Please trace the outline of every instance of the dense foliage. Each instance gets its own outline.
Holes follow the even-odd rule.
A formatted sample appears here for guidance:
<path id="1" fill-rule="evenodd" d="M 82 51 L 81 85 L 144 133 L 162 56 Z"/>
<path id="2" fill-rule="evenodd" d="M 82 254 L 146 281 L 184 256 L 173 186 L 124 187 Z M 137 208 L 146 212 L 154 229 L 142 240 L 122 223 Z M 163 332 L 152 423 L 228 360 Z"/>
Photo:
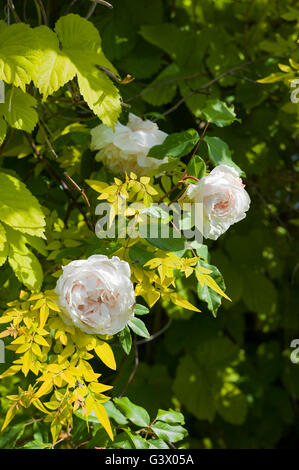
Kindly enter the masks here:
<path id="1" fill-rule="evenodd" d="M 297 232 L 299 223 L 297 195 L 299 106 L 295 88 L 299 88 L 298 9 L 293 0 L 111 0 L 112 8 L 86 0 L 42 0 L 26 1 L 10 0 L 0 5 L 0 84 L 6 95 L 0 106 L 0 337 L 5 343 L 5 364 L 0 364 L 1 448 L 23 447 L 28 448 L 160 448 L 293 448 L 298 441 L 299 365 L 290 360 L 292 340 L 299 338 Z M 137 302 L 133 315 L 124 329 L 116 336 L 91 335 L 63 322 L 54 290 L 62 265 L 93 255 L 117 256 L 130 264 Z M 188 184 L 193 185 L 223 163 L 240 172 L 252 202 L 246 218 L 215 240 L 194 241 L 187 245 L 173 234 L 176 228 L 163 210 L 155 210 L 153 203 L 178 201 Z M 113 129 L 117 120 L 127 126 L 130 113 L 156 122 L 161 130 L 169 134 L 163 144 L 152 147 L 148 156 L 163 161 L 159 168 L 143 174 L 115 174 L 97 158 L 90 131 L 102 123 Z M 170 225 L 172 235 L 168 240 L 161 237 L 99 239 L 95 234 L 97 203 L 108 201 L 114 208 L 112 218 L 117 217 L 119 196 L 132 204 L 125 214 L 128 225 L 139 213 L 133 204 L 142 202 L 151 216 Z"/>

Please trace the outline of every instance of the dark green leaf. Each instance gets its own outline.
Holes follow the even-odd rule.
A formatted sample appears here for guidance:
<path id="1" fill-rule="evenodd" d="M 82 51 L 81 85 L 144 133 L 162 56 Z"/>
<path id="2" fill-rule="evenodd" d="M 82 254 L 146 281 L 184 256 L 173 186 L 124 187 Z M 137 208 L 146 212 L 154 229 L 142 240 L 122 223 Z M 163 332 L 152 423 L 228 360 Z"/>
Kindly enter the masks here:
<path id="1" fill-rule="evenodd" d="M 166 157 L 172 157 L 176 158 L 185 156 L 187 154 L 193 149 L 197 142 L 199 138 L 197 131 L 193 129 L 190 129 L 179 133 L 175 133 L 168 136 L 163 143 L 163 144 L 152 147 L 147 156 L 158 159 L 162 159 Z"/>
<path id="2" fill-rule="evenodd" d="M 157 418 L 160 422 L 161 421 L 168 423 L 178 423 L 183 425 L 185 422 L 183 414 L 179 412 L 173 411 L 175 410 L 169 409 L 168 411 L 160 409 L 158 411 Z"/>
<path id="3" fill-rule="evenodd" d="M 199 179 L 201 179 L 205 174 L 206 170 L 206 166 L 204 161 L 200 156 L 196 155 L 194 155 L 188 164 L 187 167 L 186 171 L 188 176 L 194 176 Z M 189 181 L 192 183 L 192 180 Z"/>
<path id="4" fill-rule="evenodd" d="M 149 313 L 149 309 L 143 305 L 139 304 L 136 304 L 134 310 L 134 314 L 137 315 L 145 315 Z"/>
<path id="5" fill-rule="evenodd" d="M 240 175 L 244 176 L 244 172 L 239 168 L 239 166 L 234 163 L 231 156 L 231 152 L 227 144 L 221 139 L 217 137 L 213 137 L 205 136 L 204 139 L 207 145 L 209 157 L 212 163 L 216 166 L 221 164 L 225 164 L 234 168 L 238 171 Z"/>
<path id="6" fill-rule="evenodd" d="M 139 336 L 143 337 L 148 338 L 150 335 L 144 323 L 141 319 L 133 317 L 128 321 L 128 326 Z"/>
<path id="7" fill-rule="evenodd" d="M 132 345 L 132 339 L 131 335 L 130 330 L 127 325 L 126 325 L 124 329 L 119 333 L 119 340 L 122 347 L 127 355 L 130 353 Z"/>
<path id="8" fill-rule="evenodd" d="M 240 122 L 236 117 L 233 105 L 229 108 L 225 102 L 215 99 L 217 100 L 208 100 L 205 107 L 202 112 L 207 120 L 219 127 L 224 127 L 229 125 L 236 120 Z"/>
<path id="9" fill-rule="evenodd" d="M 11 448 L 13 448 L 18 440 L 19 439 L 21 438 L 25 430 L 25 426 L 23 422 L 19 424 L 9 426 L 4 433 L 0 434 L 0 449 Z"/>
<path id="10" fill-rule="evenodd" d="M 197 293 L 199 298 L 207 303 L 208 309 L 212 312 L 215 317 L 222 302 L 222 296 L 213 290 L 205 284 L 202 287 L 198 282 L 197 287 Z M 200 265 L 207 269 L 211 270 L 210 276 L 214 279 L 219 287 L 224 291 L 226 290 L 225 284 L 222 275 L 216 266 L 211 265 L 206 263 L 202 260 L 200 260 Z"/>
<path id="11" fill-rule="evenodd" d="M 131 422 L 141 427 L 145 427 L 149 426 L 150 422 L 150 417 L 145 409 L 132 403 L 126 396 L 122 398 L 114 398 L 114 402 L 119 409 Z"/>
<path id="12" fill-rule="evenodd" d="M 158 421 L 154 424 L 151 427 L 154 432 L 158 438 L 162 439 L 168 442 L 177 442 L 183 439 L 187 436 L 188 433 L 187 433 L 186 429 L 179 425 L 171 425 L 167 423 Z"/>
<path id="13" fill-rule="evenodd" d="M 110 400 L 106 402 L 103 405 L 105 408 L 109 417 L 110 418 L 114 419 L 115 422 L 120 425 L 124 425 L 128 422 L 126 418 L 116 407 L 113 402 L 113 401 Z"/>

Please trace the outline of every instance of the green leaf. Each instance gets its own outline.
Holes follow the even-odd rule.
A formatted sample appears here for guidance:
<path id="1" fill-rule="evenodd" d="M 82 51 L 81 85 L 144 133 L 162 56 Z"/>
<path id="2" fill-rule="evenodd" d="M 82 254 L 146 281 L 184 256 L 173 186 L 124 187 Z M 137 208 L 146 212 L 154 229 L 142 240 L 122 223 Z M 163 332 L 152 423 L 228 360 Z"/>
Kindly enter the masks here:
<path id="1" fill-rule="evenodd" d="M 138 318 L 132 317 L 128 322 L 128 326 L 138 335 L 142 337 L 148 338 L 150 335 L 143 321 L 142 320 Z"/>
<path id="2" fill-rule="evenodd" d="M 193 414 L 199 419 L 207 419 L 210 423 L 214 420 L 216 412 L 215 393 L 217 392 L 218 384 L 217 377 L 211 374 L 215 374 L 215 370 L 206 372 L 205 369 L 201 369 L 194 359 L 189 354 L 180 360 L 174 384 L 174 391 L 178 399 L 185 405 L 187 410 Z M 188 394 L 186 394 L 186 390 L 188 390 Z"/>
<path id="3" fill-rule="evenodd" d="M 61 48 L 71 51 L 89 50 L 96 51 L 100 50 L 101 46 L 101 38 L 99 32 L 93 23 L 82 17 L 77 14 L 68 14 L 68 15 L 60 17 L 55 26 L 55 30 L 63 47 Z"/>
<path id="4" fill-rule="evenodd" d="M 145 427 L 149 426 L 150 422 L 150 417 L 145 409 L 132 403 L 126 396 L 122 398 L 114 398 L 114 402 L 120 410 L 130 421 L 136 425 L 141 427 Z"/>
<path id="5" fill-rule="evenodd" d="M 28 249 L 26 236 L 21 233 L 6 226 L 7 235 L 9 244 L 8 261 L 20 282 L 22 282 L 26 287 L 32 291 L 39 291 L 41 287 L 43 279 L 43 274 L 41 266 L 36 256 Z"/>
<path id="6" fill-rule="evenodd" d="M 261 315 L 269 316 L 275 312 L 277 308 L 277 304 L 278 300 L 277 292 L 274 285 L 272 281 L 268 279 L 265 275 L 259 272 L 250 271 L 244 275 L 244 290 L 243 299 L 249 311 L 255 312 Z M 254 292 L 254 295 L 251 294 Z"/>
<path id="7" fill-rule="evenodd" d="M 245 176 L 244 172 L 240 168 L 239 166 L 234 163 L 231 156 L 231 152 L 227 144 L 221 139 L 217 137 L 213 137 L 205 136 L 204 140 L 207 146 L 208 150 L 209 157 L 212 163 L 216 166 L 221 164 L 225 164 L 233 167 L 238 171 L 241 176 Z"/>
<path id="8" fill-rule="evenodd" d="M 160 409 L 158 411 L 157 418 L 155 419 L 168 423 L 178 423 L 182 425 L 185 423 L 184 417 L 182 413 L 169 409 L 168 411 Z"/>
<path id="9" fill-rule="evenodd" d="M 25 425 L 24 423 L 20 423 L 20 424 L 13 425 L 8 428 L 5 432 L 0 435 L 0 448 L 3 449 L 13 449 L 17 441 L 21 438 L 24 433 L 25 429 Z"/>
<path id="10" fill-rule="evenodd" d="M 136 304 L 134 310 L 134 314 L 137 315 L 145 315 L 149 313 L 149 309 L 145 306 L 140 304 Z"/>
<path id="11" fill-rule="evenodd" d="M 158 47 L 167 53 L 174 60 L 183 61 L 186 54 L 185 45 L 184 40 L 187 34 L 183 32 L 174 24 L 170 23 L 163 23 L 156 25 L 145 25 L 141 27 L 140 32 L 143 38 L 152 44 Z"/>
<path id="12" fill-rule="evenodd" d="M 201 342 L 197 348 L 191 348 L 192 354 L 188 354 L 181 358 L 178 366 L 174 383 L 174 391 L 177 397 L 187 410 L 196 416 L 200 420 L 206 419 L 210 422 L 214 420 L 217 410 L 222 389 L 227 382 L 224 372 L 238 356 L 239 348 L 226 337 L 212 337 Z"/>
<path id="13" fill-rule="evenodd" d="M 185 249 L 185 240 L 182 233 L 180 233 L 171 226 L 169 226 L 169 232 L 165 234 L 167 236 L 162 236 L 163 234 L 159 226 L 157 232 L 160 233 L 160 236 L 154 238 L 149 236 L 145 238 L 149 243 L 163 250 L 168 251 L 180 251 Z"/>
<path id="14" fill-rule="evenodd" d="M 213 314 L 216 317 L 217 312 L 222 302 L 222 296 L 209 287 L 205 283 L 202 287 L 199 282 L 197 285 L 197 293 L 199 298 L 207 303 L 208 308 Z M 218 268 L 212 265 L 206 263 L 202 260 L 200 260 L 200 265 L 203 267 L 212 271 L 209 275 L 213 278 L 219 287 L 224 291 L 226 290 L 225 284 L 222 276 Z"/>
<path id="15" fill-rule="evenodd" d="M 25 92 L 26 85 L 30 83 L 38 66 L 39 55 L 37 43 L 32 29 L 27 24 L 19 23 L 9 26 L 5 26 L 0 29 L 0 80 L 2 80 L 9 84 L 12 84 L 20 88 Z"/>
<path id="16" fill-rule="evenodd" d="M 17 129 L 26 131 L 31 133 L 35 127 L 38 121 L 38 115 L 34 108 L 37 102 L 35 98 L 28 94 L 17 88 L 11 88 L 4 104 L 0 104 L 0 115 L 2 114 L 9 125 Z"/>
<path id="17" fill-rule="evenodd" d="M 2 266 L 5 262 L 7 258 L 8 252 L 8 244 L 7 240 L 6 233 L 4 226 L 0 223 L 0 266 Z"/>
<path id="18" fill-rule="evenodd" d="M 241 425 L 245 420 L 247 412 L 247 399 L 245 395 L 240 390 L 240 389 L 233 384 L 229 383 L 225 383 L 221 391 L 220 397 L 219 401 L 217 405 L 217 409 L 218 413 L 222 416 L 224 420 L 234 425 Z"/>
<path id="19" fill-rule="evenodd" d="M 112 442 L 108 436 L 106 431 L 105 430 L 102 426 L 98 427 L 98 425 L 95 425 L 94 428 L 96 432 L 93 437 L 89 440 L 87 444 L 86 444 L 88 449 L 94 449 L 95 447 L 99 447 L 106 448 L 111 445 L 111 441 Z M 86 418 L 84 423 L 84 429 L 86 429 Z M 77 430 L 77 427 L 75 423 L 74 428 L 74 430 Z"/>
<path id="20" fill-rule="evenodd" d="M 147 449 L 149 448 L 149 444 L 145 439 L 138 435 L 132 432 L 127 429 L 124 429 L 130 438 L 134 446 L 134 448 L 139 449 Z"/>
<path id="21" fill-rule="evenodd" d="M 124 431 L 117 435 L 112 444 L 110 444 L 112 448 L 121 449 L 134 449 L 135 447 L 129 435 Z"/>
<path id="22" fill-rule="evenodd" d="M 112 401 L 113 400 L 106 401 L 103 405 L 107 411 L 108 417 L 114 419 L 115 422 L 120 425 L 124 425 L 128 423 L 128 421 L 124 415 L 118 410 Z"/>
<path id="23" fill-rule="evenodd" d="M 53 444 L 49 443 L 44 443 L 43 441 L 37 440 L 33 440 L 31 441 L 26 443 L 23 447 L 23 448 L 28 449 L 49 449 L 53 447 Z"/>
<path id="24" fill-rule="evenodd" d="M 206 166 L 204 161 L 200 156 L 196 155 L 194 155 L 191 159 L 187 166 L 186 171 L 188 176 L 194 176 L 199 179 L 201 179 L 205 174 L 206 170 Z M 189 181 L 192 183 L 192 180 Z"/>
<path id="25" fill-rule="evenodd" d="M 120 99 L 118 90 L 107 76 L 96 67 L 101 65 L 116 73 L 114 68 L 104 55 L 101 49 L 101 39 L 98 31 L 91 22 L 75 14 L 70 14 L 61 18 L 56 22 L 55 30 L 62 46 L 63 53 L 69 58 L 75 69 L 81 94 L 89 106 L 100 119 L 107 125 L 112 127 L 117 120 L 121 111 Z"/>
<path id="26" fill-rule="evenodd" d="M 170 217 L 169 212 L 164 210 L 163 208 L 158 206 L 158 205 L 153 204 L 149 207 L 145 207 L 147 208 L 142 209 L 142 215 L 146 215 L 152 218 L 159 219 L 161 219 L 165 221 L 169 221 Z"/>
<path id="27" fill-rule="evenodd" d="M 152 252 L 149 251 L 145 249 L 137 245 L 133 245 L 129 250 L 129 255 L 131 260 L 136 263 L 137 266 L 143 266 L 144 264 L 152 259 Z"/>
<path id="28" fill-rule="evenodd" d="M 234 106 L 228 107 L 226 103 L 217 99 L 214 100 L 208 100 L 204 109 L 202 109 L 202 113 L 208 121 L 220 127 L 224 127 L 229 125 L 235 121 L 241 121 L 236 118 L 236 114 L 234 113 Z"/>
<path id="29" fill-rule="evenodd" d="M 176 79 L 180 74 L 180 68 L 175 64 L 170 64 L 156 77 L 154 81 L 149 84 L 147 88 L 142 92 L 142 99 L 153 106 L 160 106 L 171 102 L 175 95 L 177 90 L 178 85 L 178 81 Z"/>
<path id="30" fill-rule="evenodd" d="M 128 326 L 126 325 L 122 331 L 118 335 L 120 343 L 123 349 L 127 355 L 130 353 L 132 345 L 132 339 L 130 330 Z"/>
<path id="31" fill-rule="evenodd" d="M 197 131 L 193 129 L 190 129 L 185 131 L 168 135 L 163 143 L 164 144 L 153 146 L 148 153 L 148 157 L 159 159 L 163 159 L 166 157 L 172 157 L 176 158 L 185 156 L 187 154 L 193 149 L 197 142 L 199 138 Z"/>
<path id="32" fill-rule="evenodd" d="M 44 237 L 45 223 L 45 217 L 37 200 L 30 192 L 23 183 L 14 177 L 6 173 L 0 172 L 0 220 L 4 222 L 15 229 L 33 236 Z"/>
<path id="33" fill-rule="evenodd" d="M 7 125 L 2 116 L 0 116 L 0 144 L 1 146 L 6 136 L 7 129 Z M 1 103 L 0 105 L 1 107 Z"/>
<path id="34" fill-rule="evenodd" d="M 100 422 L 99 420 L 95 414 L 94 410 L 89 414 L 88 418 L 88 422 L 100 424 Z M 86 422 L 86 416 L 83 412 L 82 407 L 74 412 L 74 415 L 83 420 Z M 104 407 L 104 404 L 106 409 L 106 403 L 108 403 L 109 402 L 105 402 L 103 404 Z M 106 437 L 107 436 L 108 438 L 108 436 L 105 430 Z"/>
<path id="35" fill-rule="evenodd" d="M 165 440 L 167 442 L 177 442 L 185 438 L 188 434 L 186 429 L 179 425 L 172 425 L 165 422 L 162 422 L 158 421 L 150 427 L 152 428 L 152 429 L 158 438 L 161 439 Z"/>
<path id="36" fill-rule="evenodd" d="M 152 449 L 169 449 L 169 446 L 161 439 L 149 439 L 148 441 L 150 445 L 149 448 Z"/>
<path id="37" fill-rule="evenodd" d="M 59 48 L 59 41 L 55 33 L 46 26 L 41 26 L 34 29 L 34 33 L 36 34 L 36 40 L 40 45 L 41 49 L 39 58 L 39 62 L 34 79 L 34 83 L 42 95 L 44 100 L 50 95 L 57 91 L 61 87 L 65 85 L 69 81 L 73 79 L 76 73 L 76 69 L 74 65 L 67 55 Z"/>
<path id="38" fill-rule="evenodd" d="M 118 89 L 113 84 L 111 80 L 103 73 L 97 70 L 86 71 L 86 63 L 83 57 L 80 64 L 77 60 L 78 71 L 77 73 L 79 86 L 83 97 L 89 106 L 102 121 L 106 126 L 112 127 L 119 117 L 121 110 L 120 99 Z M 79 72 L 80 69 L 82 73 Z"/>
<path id="39" fill-rule="evenodd" d="M 133 51 L 128 55 L 122 58 L 122 70 L 129 70 L 131 75 L 138 79 L 143 79 L 151 77 L 159 71 L 162 61 L 162 54 L 157 51 L 157 49 L 141 39 L 137 43 Z M 111 58 L 111 55 L 108 56 Z"/>

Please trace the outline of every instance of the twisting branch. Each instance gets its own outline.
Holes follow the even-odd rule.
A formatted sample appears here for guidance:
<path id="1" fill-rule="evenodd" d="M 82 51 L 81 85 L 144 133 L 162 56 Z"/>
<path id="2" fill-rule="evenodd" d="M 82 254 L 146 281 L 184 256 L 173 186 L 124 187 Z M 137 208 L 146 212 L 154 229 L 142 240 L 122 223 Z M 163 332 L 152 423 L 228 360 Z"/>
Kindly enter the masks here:
<path id="1" fill-rule="evenodd" d="M 138 341 L 137 342 L 136 344 L 139 345 L 147 343 L 154 340 L 161 335 L 169 328 L 172 323 L 172 318 L 170 318 L 165 326 L 155 333 L 149 337 Z"/>
<path id="2" fill-rule="evenodd" d="M 200 76 L 205 75 L 201 72 L 198 72 L 191 75 L 183 76 L 176 77 L 165 81 L 160 83 L 153 86 L 147 86 L 145 90 L 127 99 L 127 103 L 135 99 L 145 95 L 151 92 L 156 89 L 169 85 L 182 80 L 186 81 L 191 80 Z M 209 94 L 209 92 L 205 92 L 203 91 L 200 93 Z"/>
<path id="3" fill-rule="evenodd" d="M 111 78 L 120 84 L 126 84 L 130 83 L 136 79 L 129 74 L 123 79 L 122 79 L 113 73 L 113 72 L 106 68 L 102 66 L 96 65 L 96 66 L 99 70 L 103 72 L 110 78 Z"/>
<path id="4" fill-rule="evenodd" d="M 133 346 L 134 344 L 135 356 L 135 362 L 134 367 L 130 375 L 124 388 L 119 396 L 120 399 L 125 393 L 126 392 L 129 385 L 132 381 L 136 373 L 137 369 L 139 365 L 139 358 L 138 347 L 136 339 L 136 335 L 134 333 Z"/>
<path id="5" fill-rule="evenodd" d="M 208 120 L 205 125 L 203 129 L 203 131 L 198 142 L 197 143 L 192 152 L 191 157 L 192 158 L 196 153 L 203 140 L 210 123 L 210 121 Z"/>
<path id="6" fill-rule="evenodd" d="M 105 6 L 111 9 L 113 9 L 113 5 L 108 2 L 105 0 L 91 0 L 92 2 L 100 4 Z"/>
<path id="7" fill-rule="evenodd" d="M 44 7 L 43 2 L 42 0 L 37 0 L 39 6 L 43 17 L 44 23 L 47 27 L 48 25 L 48 20 L 46 12 Z"/>
<path id="8" fill-rule="evenodd" d="M 40 162 L 42 162 L 50 174 L 60 183 L 64 190 L 68 195 L 70 197 L 74 204 L 83 216 L 84 220 L 86 224 L 90 230 L 93 230 L 92 224 L 89 221 L 84 210 L 82 208 L 77 202 L 76 198 L 73 195 L 68 186 L 63 179 L 61 179 L 59 175 L 49 163 L 40 153 L 37 148 L 29 133 L 25 132 L 25 134 L 26 138 L 34 153 Z"/>
<path id="9" fill-rule="evenodd" d="M 10 135 L 8 136 L 0 147 L 0 158 L 5 151 L 7 147 L 15 135 L 17 131 L 15 131 L 17 130 L 12 128 Z"/>
<path id="10" fill-rule="evenodd" d="M 245 68 L 249 65 L 253 65 L 252 64 L 257 61 L 251 61 L 246 63 L 239 66 L 234 67 L 222 73 L 218 76 L 206 83 L 200 87 L 192 91 L 183 97 L 174 105 L 169 109 L 163 113 L 163 116 L 167 116 L 169 114 L 173 112 L 177 109 L 185 102 L 191 97 L 195 94 L 199 93 L 202 90 L 208 88 L 213 84 L 217 82 L 224 77 L 228 75 L 233 75 L 234 72 Z M 159 118 L 155 120 L 159 120 Z"/>
<path id="11" fill-rule="evenodd" d="M 70 12 L 72 8 L 78 0 L 72 0 L 70 4 L 68 6 L 65 12 L 65 16 L 66 15 Z"/>
<path id="12" fill-rule="evenodd" d="M 16 21 L 17 22 L 21 22 L 21 20 L 17 13 L 14 5 L 13 0 L 7 0 L 7 4 L 8 20 L 8 24 L 10 23 L 9 16 L 9 12 L 11 11 Z"/>
<path id="13" fill-rule="evenodd" d="M 174 190 L 178 189 L 179 186 L 185 182 L 183 181 L 189 178 L 194 179 L 198 181 L 200 181 L 198 179 L 192 176 L 187 176 L 186 169 L 185 170 L 182 175 L 182 176 L 176 185 L 172 187 L 169 191 L 162 196 L 158 202 L 159 203 L 160 203 L 167 197 L 172 194 Z M 203 140 L 208 127 L 210 123 L 209 119 L 205 125 L 202 133 L 190 156 L 190 159 L 194 156 Z"/>
<path id="14" fill-rule="evenodd" d="M 64 174 L 65 176 L 82 196 L 86 202 L 87 205 L 89 209 L 91 209 L 91 205 L 85 193 L 84 189 L 80 188 L 80 187 L 69 175 L 65 170 Z M 44 137 L 47 144 L 51 152 L 57 160 L 59 157 L 56 152 L 48 138 L 48 137 L 44 128 L 42 124 L 39 121 L 39 125 Z"/>
<path id="15" fill-rule="evenodd" d="M 96 8 L 99 4 L 102 5 L 103 5 L 111 9 L 113 8 L 113 5 L 104 0 L 90 0 L 94 3 L 93 4 L 89 10 L 86 16 L 86 19 L 89 19 L 93 14 Z"/>
<path id="16" fill-rule="evenodd" d="M 85 200 L 87 205 L 88 205 L 89 209 L 91 209 L 91 206 L 89 201 L 85 193 L 84 189 L 80 188 L 80 186 L 69 176 L 67 172 L 64 172 L 65 177 L 67 178 L 80 194 L 82 195 Z"/>

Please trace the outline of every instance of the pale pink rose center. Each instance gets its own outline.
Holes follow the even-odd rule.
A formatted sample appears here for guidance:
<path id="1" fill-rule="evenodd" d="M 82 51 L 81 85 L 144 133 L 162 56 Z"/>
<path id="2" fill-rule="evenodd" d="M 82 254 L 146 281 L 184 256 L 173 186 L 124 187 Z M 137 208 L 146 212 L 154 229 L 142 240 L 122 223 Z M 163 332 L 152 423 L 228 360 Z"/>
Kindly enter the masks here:
<path id="1" fill-rule="evenodd" d="M 222 201 L 217 203 L 218 204 L 215 204 L 214 208 L 217 210 L 225 210 L 227 209 L 229 205 L 229 201 L 227 199 L 226 201 Z"/>
<path id="2" fill-rule="evenodd" d="M 81 321 L 93 325 L 97 323 L 96 319 L 104 313 L 111 309 L 115 308 L 120 294 L 111 290 L 103 288 L 101 280 L 97 279 L 96 284 L 96 290 L 91 296 L 87 289 L 79 282 L 74 283 L 71 290 L 72 300 L 73 306 L 82 314 Z M 69 304 L 70 302 L 70 295 L 66 293 L 66 299 Z"/>

